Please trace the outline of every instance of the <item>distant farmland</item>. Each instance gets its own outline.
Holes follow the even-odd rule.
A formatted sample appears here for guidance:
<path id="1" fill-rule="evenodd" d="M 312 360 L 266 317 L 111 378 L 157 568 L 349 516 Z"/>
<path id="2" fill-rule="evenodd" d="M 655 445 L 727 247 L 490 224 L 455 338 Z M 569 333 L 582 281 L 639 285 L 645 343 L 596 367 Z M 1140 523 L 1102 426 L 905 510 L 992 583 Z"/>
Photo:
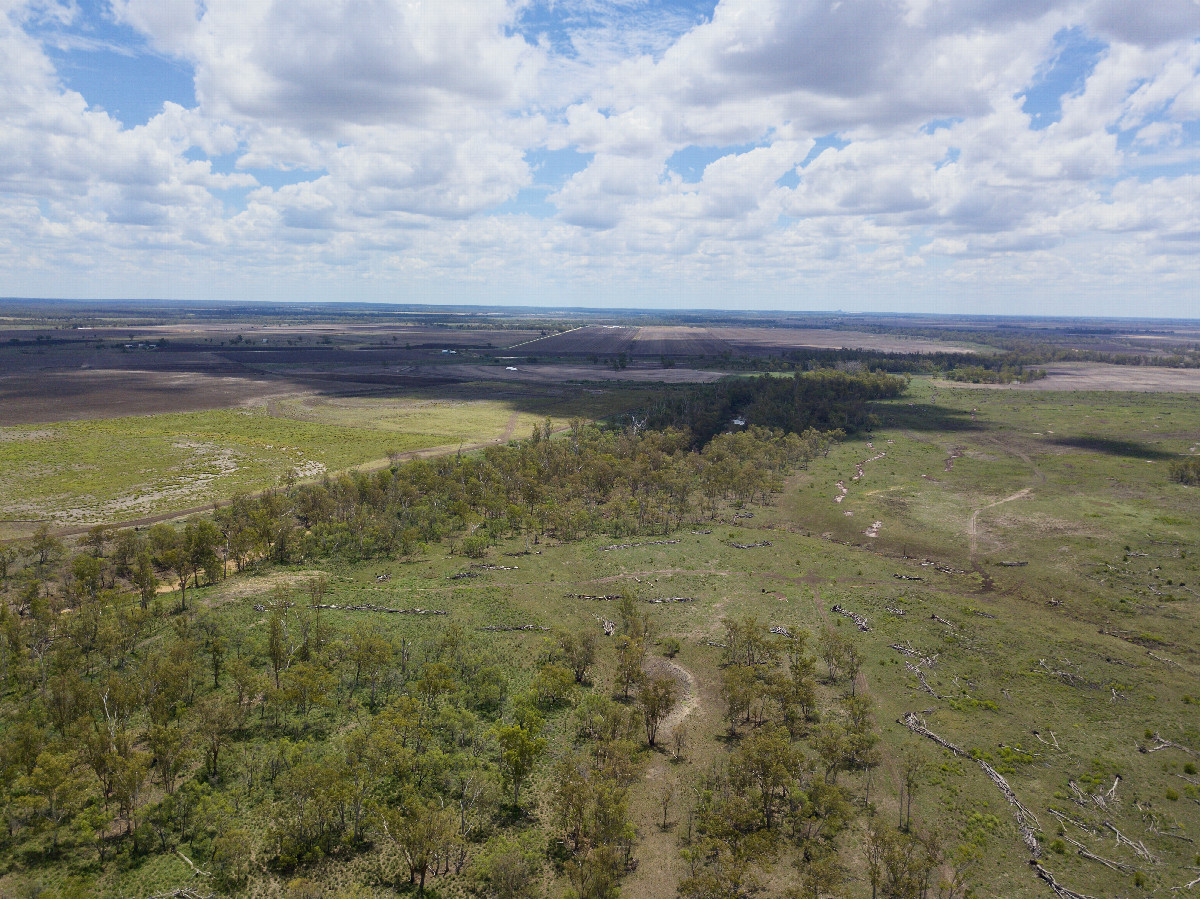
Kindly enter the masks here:
<path id="1" fill-rule="evenodd" d="M 715 357 L 727 354 L 734 356 L 767 356 L 804 348 L 838 349 L 845 348 L 892 352 L 924 353 L 968 350 L 963 345 L 946 341 L 853 331 L 751 327 L 649 326 L 645 327 L 607 326 L 595 325 L 582 327 L 525 343 L 519 346 L 521 352 L 554 356 L 616 356 L 623 353 L 633 357 Z"/>

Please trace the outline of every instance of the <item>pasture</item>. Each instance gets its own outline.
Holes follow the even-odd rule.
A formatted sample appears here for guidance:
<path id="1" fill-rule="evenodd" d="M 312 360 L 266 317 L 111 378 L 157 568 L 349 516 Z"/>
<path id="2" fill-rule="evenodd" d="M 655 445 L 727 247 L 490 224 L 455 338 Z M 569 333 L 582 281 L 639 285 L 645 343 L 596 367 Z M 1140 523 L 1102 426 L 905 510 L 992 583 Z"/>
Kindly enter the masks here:
<path id="1" fill-rule="evenodd" d="M 239 491 L 251 492 L 280 484 L 289 470 L 301 479 L 317 478 L 356 466 L 386 463 L 389 456 L 410 457 L 416 453 L 452 452 L 523 437 L 549 419 L 553 430 L 564 428 L 572 418 L 597 419 L 640 405 L 646 395 L 633 390 L 516 384 L 503 386 L 466 382 L 437 388 L 421 387 L 353 395 L 328 395 L 311 391 L 262 396 L 238 408 L 25 424 L 0 428 L 0 539 L 27 535 L 43 520 L 62 530 L 203 510 Z"/>

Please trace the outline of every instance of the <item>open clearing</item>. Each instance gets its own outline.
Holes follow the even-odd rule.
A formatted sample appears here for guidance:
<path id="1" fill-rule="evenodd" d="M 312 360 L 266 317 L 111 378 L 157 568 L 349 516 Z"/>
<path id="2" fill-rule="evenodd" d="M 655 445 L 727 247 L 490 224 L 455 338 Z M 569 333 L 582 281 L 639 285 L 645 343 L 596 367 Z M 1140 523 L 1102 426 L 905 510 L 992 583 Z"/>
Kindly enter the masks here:
<path id="1" fill-rule="evenodd" d="M 535 425 L 561 429 L 573 418 L 597 419 L 642 404 L 644 393 L 567 387 L 548 381 L 534 385 L 519 382 L 503 387 L 471 383 L 344 396 L 312 393 L 270 394 L 255 397 L 244 408 L 0 426 L 0 539 L 22 536 L 44 520 L 61 529 L 133 520 L 204 507 L 235 494 L 275 486 L 289 468 L 301 478 L 316 478 L 362 464 L 441 451 L 446 452 L 527 436 Z"/>

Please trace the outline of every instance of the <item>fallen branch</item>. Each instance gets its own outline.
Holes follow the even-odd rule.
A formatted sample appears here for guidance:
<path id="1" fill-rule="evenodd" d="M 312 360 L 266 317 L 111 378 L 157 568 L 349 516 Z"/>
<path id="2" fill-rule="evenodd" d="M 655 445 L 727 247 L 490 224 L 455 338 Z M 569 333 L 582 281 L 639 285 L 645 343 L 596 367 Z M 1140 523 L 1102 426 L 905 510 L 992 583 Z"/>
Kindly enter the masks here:
<path id="1" fill-rule="evenodd" d="M 391 614 L 434 615 L 449 615 L 449 611 L 441 610 L 428 610 L 419 608 L 401 609 L 383 607 L 368 603 L 359 605 L 347 606 L 320 604 L 314 606 L 314 608 L 332 610 L 377 612 Z"/>
<path id="2" fill-rule="evenodd" d="M 770 633 L 775 635 L 782 636 L 786 638 L 790 638 L 793 636 L 787 628 L 782 626 L 772 626 L 768 629 Z"/>
<path id="3" fill-rule="evenodd" d="M 1088 823 L 1059 811 L 1053 808 L 1047 810 L 1054 816 L 1062 822 L 1071 824 L 1080 829 L 1096 835 L 1098 831 Z"/>
<path id="4" fill-rule="evenodd" d="M 956 627 L 953 624 L 947 620 L 941 618 L 935 614 L 931 614 L 930 619 L 942 624 L 953 629 Z"/>
<path id="5" fill-rule="evenodd" d="M 622 598 L 622 594 L 614 594 L 594 595 L 573 593 L 564 594 L 565 598 L 593 601 L 614 601 Z"/>
<path id="6" fill-rule="evenodd" d="M 645 602 L 651 604 L 684 603 L 694 602 L 696 600 L 691 597 L 664 597 L 662 598 L 655 598 L 642 600 Z"/>
<path id="7" fill-rule="evenodd" d="M 937 655 L 930 657 L 924 656 L 911 648 L 897 643 L 892 643 L 889 647 L 903 654 L 920 660 L 923 665 L 927 668 L 933 667 L 937 660 Z"/>
<path id="8" fill-rule="evenodd" d="M 478 630 L 492 632 L 538 631 L 547 631 L 551 629 L 546 626 L 542 626 L 531 624 L 515 626 L 492 625 L 480 627 Z"/>
<path id="9" fill-rule="evenodd" d="M 1034 868 L 1038 876 L 1049 885 L 1056 895 L 1062 899 L 1093 899 L 1093 897 L 1076 892 L 1058 883 L 1051 872 L 1046 869 L 1035 859 L 1031 859 L 1030 863 Z"/>
<path id="10" fill-rule="evenodd" d="M 1112 831 L 1116 836 L 1117 845 L 1128 845 L 1139 857 L 1148 862 L 1152 863 L 1156 863 L 1160 860 L 1149 852 L 1141 841 L 1135 842 L 1130 839 L 1123 834 L 1113 825 L 1108 821 L 1104 821 L 1102 825 Z"/>
<path id="11" fill-rule="evenodd" d="M 843 616 L 849 618 L 854 621 L 860 630 L 865 632 L 870 631 L 870 627 L 865 618 L 844 608 L 836 603 L 831 609 L 832 612 Z"/>
<path id="12" fill-rule="evenodd" d="M 1099 856 L 1091 852 L 1082 844 L 1063 833 L 1062 837 L 1065 841 L 1076 847 L 1078 855 L 1082 857 L 1099 863 L 1115 871 L 1126 874 L 1131 874 L 1136 870 L 1133 866 L 1126 864 L 1112 861 Z"/>
<path id="13" fill-rule="evenodd" d="M 905 665 L 906 669 L 914 673 L 917 677 L 924 690 L 936 699 L 941 699 L 940 695 L 936 693 L 928 683 L 923 673 L 919 667 L 906 660 Z"/>
<path id="14" fill-rule="evenodd" d="M 189 866 L 192 870 L 194 874 L 198 876 L 211 877 L 211 873 L 199 869 L 182 851 L 177 848 L 175 851 Z"/>
<path id="15" fill-rule="evenodd" d="M 646 546 L 669 545 L 679 544 L 680 540 L 662 540 L 660 541 L 650 541 L 611 545 L 600 548 L 604 552 L 620 549 L 625 549 Z"/>
<path id="16" fill-rule="evenodd" d="M 1187 883 L 1177 887 L 1173 887 L 1171 891 L 1188 890 L 1200 883 L 1200 875 L 1198 877 Z"/>
<path id="17" fill-rule="evenodd" d="M 1023 841 L 1035 859 L 1042 853 L 1034 829 L 1040 827 L 1036 816 L 1022 804 L 1003 776 L 984 760 L 975 758 L 965 751 L 929 730 L 917 717 L 916 713 L 908 712 L 899 722 L 915 733 L 926 737 L 949 751 L 956 756 L 976 762 L 1001 791 L 1013 809 Z"/>
<path id="18" fill-rule="evenodd" d="M 1172 748 L 1177 749 L 1193 756 L 1200 757 L 1200 754 L 1190 748 L 1166 739 L 1155 733 L 1153 739 L 1156 741 L 1157 745 L 1148 749 L 1147 752 L 1153 752 L 1168 748 Z"/>

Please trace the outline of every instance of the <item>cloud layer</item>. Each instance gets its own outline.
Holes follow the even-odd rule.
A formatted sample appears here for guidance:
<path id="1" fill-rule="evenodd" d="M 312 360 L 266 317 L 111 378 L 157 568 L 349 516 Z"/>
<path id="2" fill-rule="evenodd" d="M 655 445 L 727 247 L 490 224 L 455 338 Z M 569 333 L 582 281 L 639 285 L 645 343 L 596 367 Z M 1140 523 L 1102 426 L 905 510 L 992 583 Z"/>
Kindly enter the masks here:
<path id="1" fill-rule="evenodd" d="M 1117 0 L 972 0 L 951 4 L 920 0 L 734 0 L 650 3 L 639 0 L 260 0 L 115 0 L 90 4 L 51 0 L 0 0 L 0 280 L 0 294 L 57 296 L 157 296 L 591 304 L 1200 315 L 1200 3 L 1194 0 L 1131 4 Z M 183 67 L 194 83 L 194 101 L 163 100 L 144 122 L 104 110 L 98 77 L 117 55 L 146 68 L 114 90 L 153 91 L 155 65 Z"/>

